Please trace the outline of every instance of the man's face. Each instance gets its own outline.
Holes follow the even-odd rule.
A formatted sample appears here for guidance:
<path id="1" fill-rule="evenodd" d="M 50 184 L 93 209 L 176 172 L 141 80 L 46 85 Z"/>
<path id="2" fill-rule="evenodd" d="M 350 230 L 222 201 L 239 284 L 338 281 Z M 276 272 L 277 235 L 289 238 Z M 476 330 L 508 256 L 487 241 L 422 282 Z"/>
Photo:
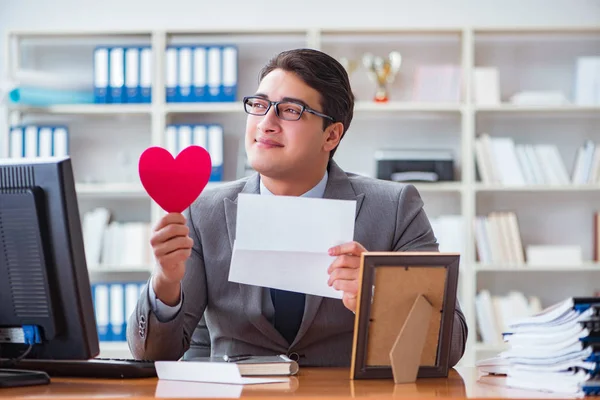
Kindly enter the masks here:
<path id="1" fill-rule="evenodd" d="M 272 105 L 267 114 L 262 116 L 248 115 L 246 129 L 245 146 L 250 164 L 256 171 L 266 176 L 277 179 L 297 176 L 308 170 L 312 170 L 316 167 L 321 168 L 322 161 L 328 158 L 330 148 L 327 143 L 327 136 L 323 131 L 323 118 L 304 111 L 299 121 L 288 121 L 278 118 Z M 288 100 L 303 103 L 308 107 L 321 112 L 320 95 L 316 90 L 308 86 L 292 72 L 276 69 L 264 77 L 259 86 L 256 95 L 272 101 Z"/>

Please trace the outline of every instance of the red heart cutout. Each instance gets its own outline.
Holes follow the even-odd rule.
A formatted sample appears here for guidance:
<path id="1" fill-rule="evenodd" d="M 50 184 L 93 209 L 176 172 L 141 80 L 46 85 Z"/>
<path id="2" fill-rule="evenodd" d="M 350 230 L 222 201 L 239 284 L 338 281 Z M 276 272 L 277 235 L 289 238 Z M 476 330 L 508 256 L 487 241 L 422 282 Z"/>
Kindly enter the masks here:
<path id="1" fill-rule="evenodd" d="M 159 147 L 150 147 L 141 154 L 138 167 L 141 183 L 151 198 L 165 211 L 181 213 L 198 197 L 208 182 L 211 174 L 212 165 L 209 153 L 203 148 L 199 146 L 189 146 L 180 152 L 175 159 L 167 149 Z"/>

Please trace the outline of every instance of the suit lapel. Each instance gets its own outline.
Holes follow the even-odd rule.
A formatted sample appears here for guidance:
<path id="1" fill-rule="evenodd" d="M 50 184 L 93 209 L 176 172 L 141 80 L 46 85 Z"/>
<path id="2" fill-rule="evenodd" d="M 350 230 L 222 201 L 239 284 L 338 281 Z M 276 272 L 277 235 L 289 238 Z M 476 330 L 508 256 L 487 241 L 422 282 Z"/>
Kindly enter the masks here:
<path id="1" fill-rule="evenodd" d="M 266 318 L 263 313 L 262 307 L 262 296 L 263 288 L 258 286 L 242 284 L 238 284 L 243 303 L 244 312 L 249 318 L 253 325 L 267 337 L 275 342 L 286 349 L 288 345 L 283 337 Z M 225 213 L 228 235 L 232 251 L 235 239 L 237 214 L 237 197 L 232 200 L 228 198 L 224 199 Z M 248 181 L 240 193 L 259 194 L 259 174 L 254 174 Z"/>
<path id="2" fill-rule="evenodd" d="M 333 161 L 330 161 L 328 183 L 323 197 L 328 199 L 349 200 L 356 200 L 355 222 L 358 217 L 362 204 L 364 198 L 364 194 L 356 194 L 345 172 Z M 293 346 L 301 340 L 310 327 L 317 313 L 323 299 L 322 296 L 306 295 L 305 305 L 305 309 L 302 322 L 297 335 L 292 345 Z"/>

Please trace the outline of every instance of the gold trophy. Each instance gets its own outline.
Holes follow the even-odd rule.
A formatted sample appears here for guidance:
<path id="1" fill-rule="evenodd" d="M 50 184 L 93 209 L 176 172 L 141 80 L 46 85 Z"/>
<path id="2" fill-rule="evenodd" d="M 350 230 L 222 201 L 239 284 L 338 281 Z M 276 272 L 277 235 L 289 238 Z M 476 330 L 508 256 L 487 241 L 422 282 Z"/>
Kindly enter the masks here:
<path id="1" fill-rule="evenodd" d="M 364 65 L 368 72 L 370 79 L 376 82 L 376 90 L 374 98 L 375 102 L 389 102 L 389 93 L 387 88 L 387 84 L 391 84 L 399 70 L 401 65 L 401 54 L 396 51 L 391 51 L 386 59 L 369 53 L 364 54 L 362 60 Z"/>

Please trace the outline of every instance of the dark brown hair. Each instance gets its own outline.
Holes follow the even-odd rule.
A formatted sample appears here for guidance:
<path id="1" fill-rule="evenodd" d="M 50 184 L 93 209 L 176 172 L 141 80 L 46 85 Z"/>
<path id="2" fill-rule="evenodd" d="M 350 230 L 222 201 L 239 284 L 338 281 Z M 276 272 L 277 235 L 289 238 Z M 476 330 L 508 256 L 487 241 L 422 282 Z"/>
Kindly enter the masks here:
<path id="1" fill-rule="evenodd" d="M 309 86 L 320 93 L 322 112 L 334 118 L 336 122 L 342 122 L 343 128 L 342 139 L 352 122 L 355 97 L 351 90 L 348 74 L 342 65 L 334 58 L 325 53 L 311 49 L 295 49 L 280 53 L 269 61 L 260 72 L 259 77 L 260 82 L 268 74 L 277 68 L 294 73 Z M 323 129 L 333 123 L 329 119 L 323 118 Z M 330 159 L 335 154 L 337 147 L 330 152 Z"/>

